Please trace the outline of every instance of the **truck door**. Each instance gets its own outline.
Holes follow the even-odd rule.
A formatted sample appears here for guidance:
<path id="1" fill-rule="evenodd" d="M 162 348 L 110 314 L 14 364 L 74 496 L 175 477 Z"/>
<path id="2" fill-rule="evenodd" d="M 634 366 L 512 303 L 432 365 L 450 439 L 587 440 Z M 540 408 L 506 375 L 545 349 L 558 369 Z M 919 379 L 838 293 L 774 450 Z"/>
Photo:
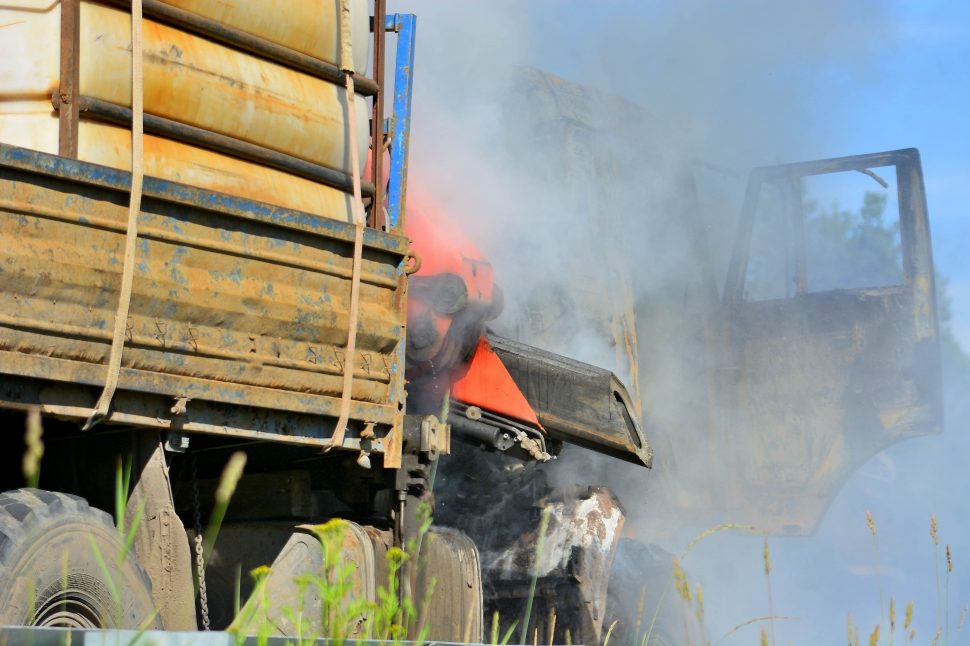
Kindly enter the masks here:
<path id="1" fill-rule="evenodd" d="M 844 480 L 867 459 L 900 439 L 940 431 L 942 415 L 940 363 L 933 268 L 926 201 L 918 150 L 904 150 L 755 169 L 750 176 L 722 300 L 723 348 L 719 361 L 720 439 L 733 449 L 726 452 L 735 485 L 728 495 L 736 505 L 760 509 L 751 520 L 766 530 L 793 533 L 811 532 Z"/>

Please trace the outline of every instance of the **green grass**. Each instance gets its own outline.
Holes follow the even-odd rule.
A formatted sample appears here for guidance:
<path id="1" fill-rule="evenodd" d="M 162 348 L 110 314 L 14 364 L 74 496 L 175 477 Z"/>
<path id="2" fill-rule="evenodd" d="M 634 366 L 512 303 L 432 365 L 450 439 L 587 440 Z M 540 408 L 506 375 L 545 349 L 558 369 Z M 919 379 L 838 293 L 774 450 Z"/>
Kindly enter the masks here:
<path id="1" fill-rule="evenodd" d="M 408 585 L 402 588 L 401 580 L 414 580 L 409 569 L 423 567 L 425 541 L 433 540 L 430 511 L 425 507 L 417 536 L 404 548 L 389 548 L 384 563 L 387 585 L 378 587 L 374 599 L 355 598 L 353 565 L 341 559 L 348 522 L 336 518 L 311 528 L 323 554 L 321 571 L 301 573 L 293 582 L 298 591 L 296 606 L 280 609 L 296 630 L 289 643 L 304 646 L 326 636 L 336 646 L 374 638 L 397 644 L 407 640 L 425 644 L 430 628 L 423 624 L 419 610 L 429 605 L 434 586 L 433 580 L 421 600 L 415 599 Z M 798 617 L 775 614 L 771 588 L 772 565 L 767 539 L 763 543 L 764 574 L 767 588 L 767 614 L 742 621 L 712 643 L 706 636 L 705 603 L 717 603 L 717 599 L 706 601 L 700 583 L 692 586 L 683 564 L 696 545 L 726 530 L 760 534 L 756 527 L 724 523 L 699 533 L 672 562 L 672 570 L 653 609 L 645 607 L 646 587 L 641 591 L 633 645 L 656 646 L 654 630 L 670 589 L 677 590 L 685 614 L 697 628 L 693 631 L 685 618 L 682 645 L 716 645 L 754 625 L 759 627 L 757 638 L 763 643 L 775 644 L 775 622 L 794 620 Z M 121 569 L 131 550 L 145 510 L 141 504 L 126 521 L 133 461 L 118 459 L 116 464 L 114 509 L 119 547 L 117 554 L 103 554 L 91 536 L 91 548 L 114 604 L 115 622 L 120 625 L 124 593 Z M 881 620 L 870 630 L 854 623 L 849 613 L 846 621 L 846 639 L 850 645 L 861 646 L 864 635 L 869 646 L 911 644 L 919 637 L 914 630 L 914 601 L 908 601 L 898 622 L 895 597 L 889 594 L 887 605 L 881 574 L 876 525 L 870 513 L 865 519 L 870 533 Z M 262 645 L 277 631 L 269 615 L 273 605 L 266 595 L 271 569 L 265 565 L 250 573 L 254 580 L 253 591 L 244 602 L 240 596 L 241 573 L 237 575 L 234 604 L 235 617 L 228 630 L 240 644 L 252 635 Z M 941 558 L 939 528 L 935 515 L 931 517 L 930 530 L 937 601 L 933 634 L 929 643 L 944 646 L 960 642 L 969 605 L 962 608 L 957 626 L 950 627 L 950 576 L 954 569 L 952 548 L 947 544 Z M 538 576 L 538 565 L 543 555 L 550 514 L 548 508 L 540 519 L 531 587 L 520 618 L 501 632 L 499 613 L 493 614 L 486 640 L 492 646 L 508 645 L 518 627 L 519 644 L 538 642 L 538 634 L 528 636 Z M 207 560 L 211 558 L 225 514 L 245 467 L 245 454 L 233 453 L 222 472 L 205 535 L 203 552 Z M 27 449 L 23 461 L 23 474 L 28 486 L 37 486 L 44 449 L 40 415 L 36 412 L 27 415 L 26 441 Z M 320 599 L 319 617 L 302 605 L 308 591 Z M 613 644 L 615 621 L 604 630 L 601 646 Z M 149 615 L 138 629 L 143 632 L 156 618 Z M 63 562 L 63 587 L 67 589 L 67 562 Z M 565 643 L 572 642 L 567 630 Z"/>

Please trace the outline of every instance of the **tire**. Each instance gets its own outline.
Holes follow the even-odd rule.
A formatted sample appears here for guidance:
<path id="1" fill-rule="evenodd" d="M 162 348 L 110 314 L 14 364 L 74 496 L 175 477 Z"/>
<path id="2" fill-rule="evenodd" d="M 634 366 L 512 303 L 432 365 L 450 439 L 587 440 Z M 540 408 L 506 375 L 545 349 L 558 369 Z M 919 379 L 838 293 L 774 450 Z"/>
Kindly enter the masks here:
<path id="1" fill-rule="evenodd" d="M 468 536 L 458 530 L 435 526 L 425 537 L 421 555 L 426 561 L 418 566 L 417 581 L 414 598 L 423 627 L 428 629 L 427 640 L 457 643 L 481 643 L 484 636 L 483 619 L 484 607 L 480 559 L 477 547 Z"/>
<path id="2" fill-rule="evenodd" d="M 122 546 L 110 515 L 91 507 L 83 498 L 35 489 L 20 489 L 0 494 L 0 625 L 56 626 L 82 629 L 105 628 L 163 628 L 152 600 L 150 580 L 130 553 L 119 566 L 118 559 Z M 104 565 L 99 564 L 97 552 L 101 554 Z"/>
<path id="3" fill-rule="evenodd" d="M 624 538 L 618 542 L 607 592 L 607 609 L 603 632 L 616 620 L 610 642 L 620 644 L 639 644 L 649 629 L 651 645 L 668 646 L 696 641 L 707 643 L 705 630 L 680 598 L 672 583 L 674 555 L 655 545 Z M 655 613 L 656 619 L 650 628 Z"/>

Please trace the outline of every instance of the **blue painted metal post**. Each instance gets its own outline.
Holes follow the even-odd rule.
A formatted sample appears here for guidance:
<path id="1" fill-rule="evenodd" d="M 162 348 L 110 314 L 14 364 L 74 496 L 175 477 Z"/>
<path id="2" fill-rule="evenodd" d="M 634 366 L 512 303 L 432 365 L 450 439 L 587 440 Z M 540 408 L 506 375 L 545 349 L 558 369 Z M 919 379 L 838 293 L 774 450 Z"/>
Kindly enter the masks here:
<path id="1" fill-rule="evenodd" d="M 397 44 L 395 56 L 394 90 L 392 114 L 389 125 L 391 152 L 387 199 L 387 222 L 389 230 L 402 233 L 405 214 L 409 147 L 416 19 L 414 15 L 394 14 L 386 17 L 385 31 L 397 32 Z M 395 361 L 391 368 L 393 382 L 391 401 L 400 405 L 404 402 L 406 351 L 405 335 L 407 330 L 402 330 Z M 406 313 L 407 279 L 404 275 L 407 258 L 399 266 L 403 286 L 401 303 Z M 403 416 L 397 420 L 398 432 L 403 434 Z M 401 406 L 400 415 L 405 412 Z"/>
<path id="2" fill-rule="evenodd" d="M 393 111 L 391 119 L 391 152 L 388 197 L 388 223 L 390 228 L 394 229 L 403 225 L 405 207 L 410 133 L 416 17 L 410 14 L 394 14 L 386 17 L 386 30 L 398 33 L 396 52 L 393 105 Z"/>

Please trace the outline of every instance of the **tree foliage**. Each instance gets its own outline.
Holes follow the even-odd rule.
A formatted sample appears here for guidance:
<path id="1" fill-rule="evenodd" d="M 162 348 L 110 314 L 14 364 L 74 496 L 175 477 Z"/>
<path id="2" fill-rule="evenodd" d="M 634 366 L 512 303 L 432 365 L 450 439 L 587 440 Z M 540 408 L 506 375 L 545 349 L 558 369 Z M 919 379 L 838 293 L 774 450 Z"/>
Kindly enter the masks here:
<path id="1" fill-rule="evenodd" d="M 856 211 L 840 208 L 836 202 L 827 209 L 820 209 L 817 203 L 809 201 L 804 206 L 806 234 L 808 285 L 810 291 L 895 285 L 902 283 L 902 269 L 898 222 L 887 223 L 884 218 L 887 202 L 886 194 L 866 192 L 860 209 Z"/>

